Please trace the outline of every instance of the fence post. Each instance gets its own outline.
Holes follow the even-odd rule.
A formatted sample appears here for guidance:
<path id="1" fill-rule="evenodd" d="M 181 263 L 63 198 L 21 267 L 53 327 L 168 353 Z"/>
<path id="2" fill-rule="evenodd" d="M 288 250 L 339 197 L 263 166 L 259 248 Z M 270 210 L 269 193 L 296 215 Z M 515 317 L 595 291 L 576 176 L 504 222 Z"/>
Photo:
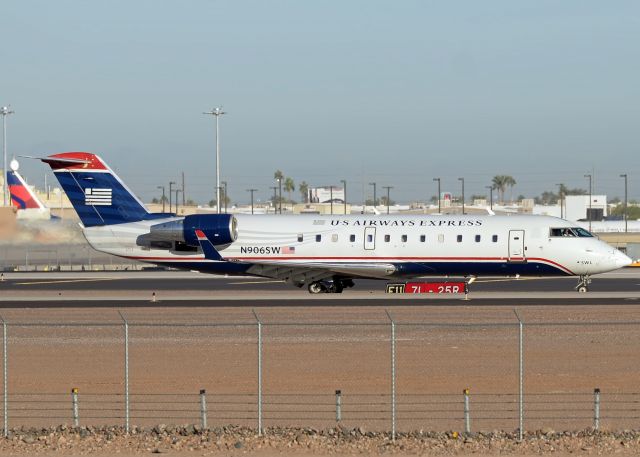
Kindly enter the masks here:
<path id="1" fill-rule="evenodd" d="M 395 442 L 396 438 L 396 367 L 395 326 L 395 322 L 386 308 L 385 311 L 391 323 L 391 429 L 392 441 Z"/>
<path id="2" fill-rule="evenodd" d="M 514 308 L 514 312 L 519 324 L 519 397 L 518 401 L 519 405 L 519 418 L 518 441 L 523 441 L 524 415 L 524 358 L 523 323 L 518 313 Z"/>
<path id="3" fill-rule="evenodd" d="M 336 399 L 336 422 L 340 423 L 341 419 L 341 390 L 337 390 L 335 391 Z"/>
<path id="4" fill-rule="evenodd" d="M 258 418 L 258 436 L 261 436 L 263 428 L 262 423 L 262 323 L 254 309 L 251 310 L 257 322 L 257 332 L 258 370 L 258 400 L 257 404 Z"/>
<path id="5" fill-rule="evenodd" d="M 124 390 L 125 404 L 125 429 L 127 433 L 130 431 L 130 419 L 129 386 L 129 329 L 128 322 L 121 312 L 119 310 L 118 312 L 120 316 L 123 321 L 124 327 L 124 342 L 125 346 L 124 348 L 125 352 L 124 357 L 124 384 L 125 392 Z"/>
<path id="6" fill-rule="evenodd" d="M 201 421 L 202 431 L 207 430 L 207 419 L 206 396 L 206 390 L 201 388 L 200 393 L 200 403 Z"/>
<path id="7" fill-rule="evenodd" d="M 601 389 L 598 388 L 594 389 L 594 421 L 593 426 L 596 431 L 599 430 L 600 422 L 600 390 Z"/>
<path id="8" fill-rule="evenodd" d="M 79 428 L 79 420 L 78 399 L 78 389 L 76 388 L 72 388 L 71 392 L 72 396 L 72 406 L 73 422 L 73 426 L 77 428 L 78 426 Z"/>
<path id="9" fill-rule="evenodd" d="M 8 437 L 8 388 L 7 384 L 8 376 L 8 368 L 7 341 L 8 337 L 7 332 L 7 323 L 1 315 L 0 320 L 2 320 L 3 332 L 3 412 L 4 438 Z"/>
<path id="10" fill-rule="evenodd" d="M 464 402 L 464 427 L 466 435 L 471 433 L 470 421 L 469 394 L 469 392 L 470 392 L 468 388 L 463 390 Z"/>

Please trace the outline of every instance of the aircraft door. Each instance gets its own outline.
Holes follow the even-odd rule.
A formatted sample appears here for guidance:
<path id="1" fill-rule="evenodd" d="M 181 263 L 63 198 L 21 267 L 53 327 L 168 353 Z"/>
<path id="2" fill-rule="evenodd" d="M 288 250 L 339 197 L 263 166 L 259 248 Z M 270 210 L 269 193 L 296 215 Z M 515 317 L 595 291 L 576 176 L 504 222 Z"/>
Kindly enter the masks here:
<path id="1" fill-rule="evenodd" d="M 509 230 L 509 243 L 508 247 L 509 253 L 509 261 L 525 261 L 524 246 L 524 230 Z"/>
<path id="2" fill-rule="evenodd" d="M 367 250 L 374 250 L 375 248 L 376 228 L 374 227 L 366 227 L 364 231 L 364 249 Z"/>

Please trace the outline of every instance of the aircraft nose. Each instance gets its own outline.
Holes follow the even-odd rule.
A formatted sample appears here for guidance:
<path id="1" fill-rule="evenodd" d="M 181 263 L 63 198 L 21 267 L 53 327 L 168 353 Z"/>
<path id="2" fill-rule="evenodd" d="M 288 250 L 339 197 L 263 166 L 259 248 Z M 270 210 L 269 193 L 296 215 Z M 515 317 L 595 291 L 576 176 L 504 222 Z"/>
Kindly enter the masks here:
<path id="1" fill-rule="evenodd" d="M 617 268 L 622 268 L 628 266 L 633 262 L 631 258 L 624 254 L 620 251 L 615 249 L 613 259 L 615 264 Z"/>

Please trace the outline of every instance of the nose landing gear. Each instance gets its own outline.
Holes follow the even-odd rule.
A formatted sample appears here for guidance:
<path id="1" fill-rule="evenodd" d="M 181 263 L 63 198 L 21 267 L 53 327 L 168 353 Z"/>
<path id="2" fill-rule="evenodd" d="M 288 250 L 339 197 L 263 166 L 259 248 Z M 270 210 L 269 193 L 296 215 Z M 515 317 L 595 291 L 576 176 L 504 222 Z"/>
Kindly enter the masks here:
<path id="1" fill-rule="evenodd" d="M 585 293 L 589 290 L 588 286 L 591 282 L 591 280 L 590 275 L 580 275 L 580 279 L 578 284 L 575 288 L 575 290 L 581 293 Z"/>

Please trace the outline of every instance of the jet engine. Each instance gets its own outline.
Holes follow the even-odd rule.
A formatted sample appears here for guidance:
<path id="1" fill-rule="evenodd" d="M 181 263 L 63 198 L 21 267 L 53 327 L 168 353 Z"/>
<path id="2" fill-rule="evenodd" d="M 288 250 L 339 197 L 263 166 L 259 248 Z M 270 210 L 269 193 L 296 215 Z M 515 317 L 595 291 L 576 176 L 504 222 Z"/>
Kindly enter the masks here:
<path id="1" fill-rule="evenodd" d="M 197 247 L 199 243 L 194 230 L 201 230 L 214 245 L 222 245 L 229 244 L 236 240 L 238 235 L 237 220 L 233 215 L 227 214 L 197 214 L 185 216 L 183 220 L 176 220 L 154 225 L 150 227 L 150 233 L 144 237 L 148 241 L 183 242 L 187 245 Z"/>

